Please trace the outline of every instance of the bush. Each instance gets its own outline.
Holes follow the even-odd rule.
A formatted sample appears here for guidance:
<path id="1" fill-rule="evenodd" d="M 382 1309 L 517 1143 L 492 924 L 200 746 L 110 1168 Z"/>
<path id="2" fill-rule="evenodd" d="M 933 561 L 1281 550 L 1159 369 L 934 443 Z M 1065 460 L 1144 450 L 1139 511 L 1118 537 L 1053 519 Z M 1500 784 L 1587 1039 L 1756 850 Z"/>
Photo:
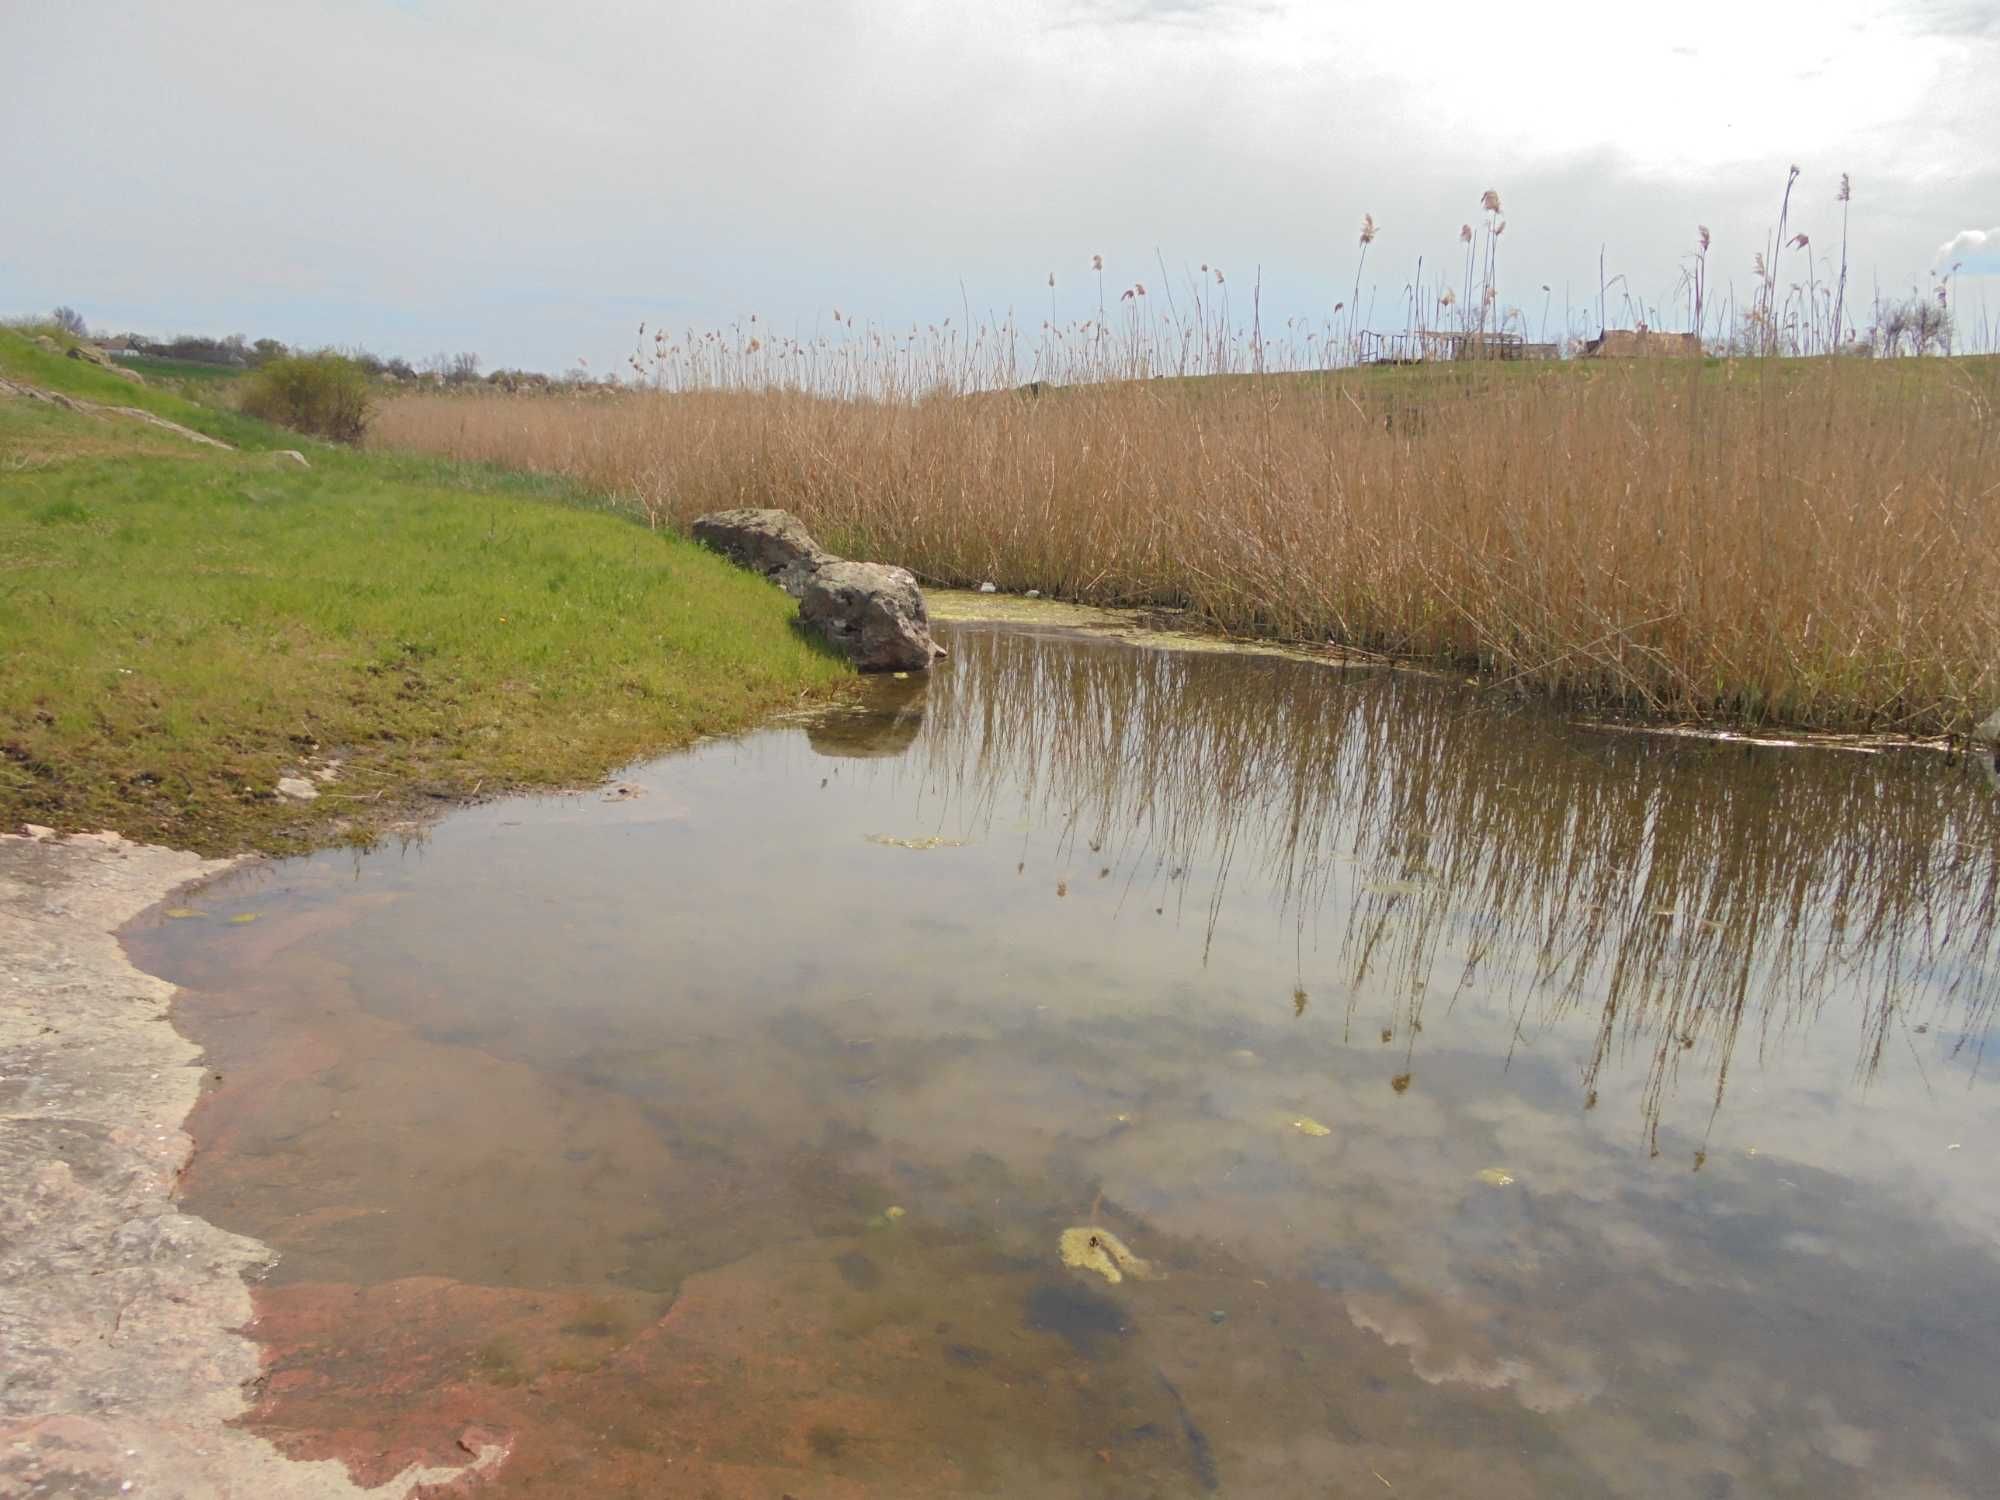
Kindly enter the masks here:
<path id="1" fill-rule="evenodd" d="M 364 370 L 354 361 L 332 353 L 279 358 L 264 365 L 247 382 L 240 404 L 245 413 L 292 429 L 352 444 L 360 439 L 367 423 L 372 397 Z"/>

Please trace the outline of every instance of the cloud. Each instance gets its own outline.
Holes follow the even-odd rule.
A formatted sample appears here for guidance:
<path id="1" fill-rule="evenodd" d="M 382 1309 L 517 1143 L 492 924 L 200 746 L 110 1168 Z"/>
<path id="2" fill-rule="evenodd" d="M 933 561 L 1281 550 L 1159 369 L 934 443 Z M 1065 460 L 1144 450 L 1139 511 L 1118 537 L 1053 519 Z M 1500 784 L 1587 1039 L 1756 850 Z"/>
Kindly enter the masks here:
<path id="1" fill-rule="evenodd" d="M 1977 274 L 2000 273 L 2000 226 L 1988 229 L 1972 229 L 1962 230 L 1938 249 L 1933 263 L 1936 268 L 1962 263 L 1964 269 Z"/>
<path id="2" fill-rule="evenodd" d="M 1895 12 L 1915 34 L 1951 38 L 1989 39 L 2000 35 L 2000 7 L 1989 0 L 1917 0 Z"/>
<path id="3" fill-rule="evenodd" d="M 1251 3 L 1247 0 L 1081 0 L 1069 14 L 1050 20 L 1051 29 L 1084 26 L 1113 27 L 1155 25 L 1208 26 L 1233 24 L 1277 13 L 1275 3 Z"/>
<path id="4" fill-rule="evenodd" d="M 583 20 L 532 0 L 184 0 L 172 7 L 129 7 L 109 32 L 84 8 L 0 3 L 0 138 L 22 149 L 0 152 L 0 316 L 68 302 L 95 323 L 156 333 L 212 329 L 402 351 L 477 350 L 489 364 L 616 364 L 642 317 L 707 328 L 749 316 L 808 333 L 833 305 L 886 325 L 1048 313 L 1053 269 L 1059 322 L 1096 313 L 1092 254 L 1104 255 L 1110 291 L 1209 262 L 1260 293 L 1263 319 L 1322 318 L 1354 287 L 1354 233 L 1365 211 L 1386 227 L 1370 254 L 1361 298 L 1379 326 L 1403 326 L 1407 282 L 1463 281 L 1458 232 L 1490 185 L 1509 205 L 1501 299 L 1553 333 L 1598 316 L 1601 255 L 1655 324 L 1673 318 L 1696 224 L 1711 226 L 1717 309 L 1771 236 L 1790 161 L 1805 169 L 1790 202 L 1791 225 L 1824 246 L 1846 221 L 1836 184 L 1851 171 L 1853 274 L 1897 286 L 1921 281 L 1947 224 L 1975 222 L 2000 200 L 1998 38 L 1979 33 L 1980 0 L 1880 15 L 1883 0 L 1822 0 L 1824 46 L 1800 55 L 1788 8 L 1687 0 L 1661 15 L 1646 50 L 1607 66 L 1597 4 L 1551 0 L 1549 23 L 1525 29 L 1507 9 L 1447 4 L 1455 54 L 1478 58 L 1477 78 L 1411 48 L 1407 8 L 1324 6 L 1302 0 L 746 1 L 711 7 L 600 0 Z M 79 114 L 62 61 L 80 56 L 114 80 Z M 1825 70 L 1809 83 L 1771 69 L 1771 56 Z M 214 36 L 230 36 L 230 68 L 212 69 Z"/>

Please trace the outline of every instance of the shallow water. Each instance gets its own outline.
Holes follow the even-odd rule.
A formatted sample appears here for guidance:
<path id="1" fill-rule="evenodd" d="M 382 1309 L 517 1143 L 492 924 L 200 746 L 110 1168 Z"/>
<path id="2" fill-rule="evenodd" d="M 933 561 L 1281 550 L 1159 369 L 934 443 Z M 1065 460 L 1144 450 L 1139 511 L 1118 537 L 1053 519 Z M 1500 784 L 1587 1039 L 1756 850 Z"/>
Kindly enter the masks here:
<path id="1" fill-rule="evenodd" d="M 233 875 L 127 933 L 139 962 L 187 986 L 176 1021 L 209 1051 L 186 1206 L 283 1252 L 257 1303 L 268 1373 L 251 1423 L 300 1456 L 339 1456 L 368 1481 L 499 1433 L 512 1443 L 500 1493 L 737 1495 L 1984 1495 L 2000 1458 L 2000 1178 L 1989 1165 L 2000 1105 L 1984 1055 L 1995 994 L 1996 810 L 1985 784 L 1943 756 L 1761 749 L 1578 728 L 1430 678 L 962 626 L 932 682 L 874 683 L 865 710 L 708 745 L 632 772 L 629 794 L 512 800 L 457 812 L 412 845 L 273 864 Z M 1111 1283 L 1057 1254 L 1066 1227 L 1105 1231 L 1157 1273 Z"/>

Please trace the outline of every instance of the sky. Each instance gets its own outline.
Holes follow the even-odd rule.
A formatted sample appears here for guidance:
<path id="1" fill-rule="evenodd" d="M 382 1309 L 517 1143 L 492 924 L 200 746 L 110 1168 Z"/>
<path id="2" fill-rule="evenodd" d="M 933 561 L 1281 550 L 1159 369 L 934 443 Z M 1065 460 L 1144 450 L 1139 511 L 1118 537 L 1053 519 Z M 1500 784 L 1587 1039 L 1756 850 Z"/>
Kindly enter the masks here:
<path id="1" fill-rule="evenodd" d="M 1112 290 L 1205 263 L 1226 268 L 1234 291 L 1260 281 L 1266 327 L 1291 316 L 1321 320 L 1352 293 L 1362 215 L 1377 221 L 1359 300 L 1395 328 L 1418 263 L 1463 267 L 1458 232 L 1491 188 L 1505 207 L 1499 294 L 1529 332 L 1560 329 L 1566 300 L 1594 332 L 1600 263 L 1669 327 L 1699 224 L 1711 228 L 1710 297 L 1746 293 L 1795 164 L 1790 228 L 1813 242 L 1787 258 L 1790 280 L 1838 264 L 1840 174 L 1851 174 L 1851 277 L 1861 299 L 1924 288 L 1956 262 L 1961 328 L 2000 308 L 2000 0 L 1681 1 L 1671 6 L 1296 3 L 1292 0 L 739 0 L 703 5 L 495 0 L 0 1 L 0 317 L 71 304 L 102 331 L 238 333 L 415 357 L 466 349 L 493 367 L 618 369 L 639 325 L 715 328 L 759 314 L 763 327 L 810 333 L 841 311 L 889 328 L 1012 311 L 1031 328 L 1051 311 L 1063 322 L 1095 312 L 1094 254 Z"/>

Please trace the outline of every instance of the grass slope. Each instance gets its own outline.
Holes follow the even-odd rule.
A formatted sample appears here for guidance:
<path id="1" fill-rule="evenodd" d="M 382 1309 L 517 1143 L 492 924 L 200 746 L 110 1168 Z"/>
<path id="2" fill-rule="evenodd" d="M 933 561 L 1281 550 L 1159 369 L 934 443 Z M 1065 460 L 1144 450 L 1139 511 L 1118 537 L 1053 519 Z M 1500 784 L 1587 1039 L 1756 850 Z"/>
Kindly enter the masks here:
<path id="1" fill-rule="evenodd" d="M 206 852 L 295 849 L 334 836 L 365 837 L 427 798 L 587 780 L 640 754 L 747 724 L 775 708 L 834 689 L 847 670 L 800 636 L 787 597 L 689 544 L 649 533 L 557 484 L 330 448 L 136 386 L 0 332 L 0 373 L 100 402 L 137 405 L 249 449 L 222 454 L 141 424 L 0 397 L 0 826 L 32 821 L 68 830 L 101 827 Z M 272 795 L 277 777 L 330 755 L 345 765 L 317 802 L 294 805 Z M 258 449 L 303 447 L 311 470 Z"/>

